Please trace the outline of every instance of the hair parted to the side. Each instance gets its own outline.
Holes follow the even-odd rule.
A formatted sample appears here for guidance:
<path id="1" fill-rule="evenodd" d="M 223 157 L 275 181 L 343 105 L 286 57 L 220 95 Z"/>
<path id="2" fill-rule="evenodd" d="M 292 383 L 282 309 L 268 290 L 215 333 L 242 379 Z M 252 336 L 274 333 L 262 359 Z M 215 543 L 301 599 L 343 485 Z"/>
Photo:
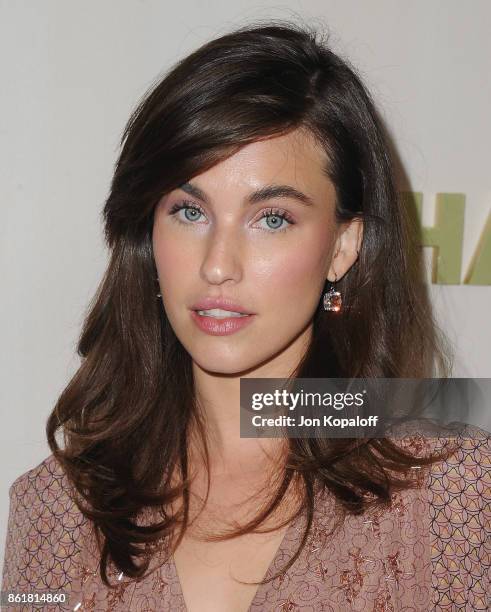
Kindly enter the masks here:
<path id="1" fill-rule="evenodd" d="M 448 375 L 449 362 L 426 295 L 419 247 L 409 228 L 409 218 L 397 192 L 387 139 L 369 94 L 353 68 L 331 50 L 316 29 L 283 21 L 270 21 L 242 27 L 207 43 L 175 65 L 145 97 L 127 123 L 104 214 L 106 240 L 111 252 L 110 263 L 86 317 L 78 346 L 82 363 L 54 406 L 46 427 L 51 450 L 74 485 L 80 510 L 93 521 L 102 547 L 100 576 L 108 586 L 108 560 L 129 577 L 142 577 L 148 568 L 149 551 L 178 527 L 181 538 L 186 529 L 189 507 L 188 439 L 192 426 L 200 430 L 208 459 L 193 381 L 191 358 L 176 337 L 156 294 L 159 289 L 152 247 L 153 211 L 163 195 L 257 139 L 280 135 L 297 128 L 307 129 L 323 147 L 329 159 L 325 171 L 335 187 L 338 220 L 362 217 L 365 226 L 358 260 L 338 284 L 343 296 L 343 310 L 333 315 L 322 310 L 321 297 L 315 314 L 313 340 L 293 376 L 298 377 L 396 377 L 415 378 Z M 371 499 L 386 504 L 395 490 L 415 486 L 409 467 L 428 465 L 444 456 L 415 457 L 387 438 L 377 439 L 291 439 L 284 472 L 268 507 L 236 533 L 246 533 L 260 526 L 278 505 L 293 478 L 302 483 L 302 507 L 308 519 L 300 547 L 284 569 L 291 566 L 305 544 L 312 521 L 315 492 L 319 489 L 332 493 L 343 511 L 359 514 L 367 508 Z M 146 508 L 162 509 L 162 521 L 141 526 L 136 517 Z M 166 511 L 173 500 L 182 500 L 182 511 L 175 516 Z M 56 442 L 57 431 L 63 432 L 64 449 Z M 179 483 L 170 477 L 178 472 Z"/>

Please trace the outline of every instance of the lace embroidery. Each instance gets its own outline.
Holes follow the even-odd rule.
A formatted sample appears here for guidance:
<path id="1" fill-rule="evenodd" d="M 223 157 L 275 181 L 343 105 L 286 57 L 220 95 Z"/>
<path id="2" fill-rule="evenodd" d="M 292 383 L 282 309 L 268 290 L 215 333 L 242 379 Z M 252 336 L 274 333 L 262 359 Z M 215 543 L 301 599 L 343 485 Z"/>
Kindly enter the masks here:
<path id="1" fill-rule="evenodd" d="M 278 612 L 292 612 L 298 608 L 299 608 L 295 602 L 292 598 L 291 594 L 290 596 L 288 596 L 287 600 L 280 604 L 278 608 Z"/>
<path id="2" fill-rule="evenodd" d="M 363 585 L 363 578 L 364 574 L 360 571 L 361 556 L 358 553 L 354 555 L 350 551 L 350 555 L 354 558 L 355 567 L 350 570 L 345 570 L 341 572 L 340 581 L 340 587 L 344 592 L 346 599 L 351 604 L 360 591 Z"/>

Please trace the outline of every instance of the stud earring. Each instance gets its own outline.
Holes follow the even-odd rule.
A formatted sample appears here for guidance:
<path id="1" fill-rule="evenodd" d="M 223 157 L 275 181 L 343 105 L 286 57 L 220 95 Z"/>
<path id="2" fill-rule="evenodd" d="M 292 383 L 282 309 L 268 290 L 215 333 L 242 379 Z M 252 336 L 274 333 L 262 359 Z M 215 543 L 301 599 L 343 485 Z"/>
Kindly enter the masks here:
<path id="1" fill-rule="evenodd" d="M 335 278 L 334 283 L 331 283 L 330 289 L 324 294 L 323 298 L 323 302 L 324 310 L 337 312 L 341 310 L 342 303 L 342 299 L 341 292 L 335 289 L 335 284 L 337 281 L 337 276 L 335 273 Z"/>

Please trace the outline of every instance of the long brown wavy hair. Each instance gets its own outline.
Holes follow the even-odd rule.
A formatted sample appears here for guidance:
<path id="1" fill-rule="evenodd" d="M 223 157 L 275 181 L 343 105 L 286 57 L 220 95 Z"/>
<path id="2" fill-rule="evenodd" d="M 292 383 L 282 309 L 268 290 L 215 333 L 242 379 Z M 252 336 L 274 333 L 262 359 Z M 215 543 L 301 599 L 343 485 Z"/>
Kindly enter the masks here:
<path id="1" fill-rule="evenodd" d="M 179 543 L 188 525 L 190 489 L 188 452 L 191 427 L 198 426 L 206 456 L 205 467 L 209 478 L 208 452 L 193 381 L 191 358 L 178 340 L 156 295 L 159 289 L 152 247 L 153 212 L 162 196 L 257 139 L 280 135 L 300 127 L 308 130 L 328 153 L 326 173 L 335 187 L 337 220 L 364 219 L 364 233 L 358 260 L 338 284 L 344 300 L 341 313 L 324 312 L 320 300 L 314 316 L 312 341 L 293 376 L 298 377 L 386 377 L 419 378 L 448 375 L 450 362 L 444 340 L 433 319 L 425 285 L 418 236 L 410 213 L 397 191 L 389 140 L 366 87 L 350 63 L 331 51 L 322 33 L 311 27 L 275 20 L 242 27 L 205 44 L 175 65 L 142 99 L 125 128 L 110 191 L 103 211 L 105 238 L 110 251 L 110 262 L 86 316 L 77 348 L 82 364 L 60 396 L 46 424 L 49 446 L 75 488 L 78 507 L 94 524 L 101 547 L 100 575 L 109 587 L 107 568 L 110 560 L 129 577 L 144 577 L 149 565 L 148 550 L 179 528 Z M 308 519 L 299 549 L 283 570 L 293 565 L 307 539 L 312 522 L 316 490 L 328 491 L 346 513 L 362 514 L 371 502 L 389 503 L 394 490 L 416 486 L 409 467 L 429 465 L 444 455 L 417 457 L 389 439 L 313 439 L 288 439 L 288 455 L 278 485 L 265 508 L 240 529 L 214 538 L 223 539 L 254 531 L 276 510 L 294 477 L 302 483 L 302 498 L 297 513 L 305 511 Z M 144 508 L 162 509 L 162 520 L 144 526 L 136 519 Z M 175 515 L 165 511 L 175 499 L 183 503 Z M 55 435 L 63 433 L 64 448 L 59 447 Z M 177 484 L 171 477 L 180 474 Z"/>

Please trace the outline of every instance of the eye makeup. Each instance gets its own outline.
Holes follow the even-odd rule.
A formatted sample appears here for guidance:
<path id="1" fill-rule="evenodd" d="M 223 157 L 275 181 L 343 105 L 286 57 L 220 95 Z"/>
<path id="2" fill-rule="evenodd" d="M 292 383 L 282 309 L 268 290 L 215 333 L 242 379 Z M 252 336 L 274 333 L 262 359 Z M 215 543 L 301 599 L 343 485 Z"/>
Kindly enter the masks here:
<path id="1" fill-rule="evenodd" d="M 283 232 L 289 229 L 289 227 L 295 224 L 295 223 L 292 217 L 286 210 L 279 208 L 270 208 L 262 210 L 259 220 L 266 218 L 273 217 L 288 223 L 287 227 L 273 228 L 262 228 L 266 231 L 273 233 Z M 193 220 L 191 218 L 184 221 L 177 216 L 177 213 L 181 210 L 192 210 L 199 213 L 205 217 L 205 213 L 200 205 L 188 200 L 184 200 L 173 205 L 168 214 L 173 217 L 176 221 L 186 225 L 193 224 Z"/>

